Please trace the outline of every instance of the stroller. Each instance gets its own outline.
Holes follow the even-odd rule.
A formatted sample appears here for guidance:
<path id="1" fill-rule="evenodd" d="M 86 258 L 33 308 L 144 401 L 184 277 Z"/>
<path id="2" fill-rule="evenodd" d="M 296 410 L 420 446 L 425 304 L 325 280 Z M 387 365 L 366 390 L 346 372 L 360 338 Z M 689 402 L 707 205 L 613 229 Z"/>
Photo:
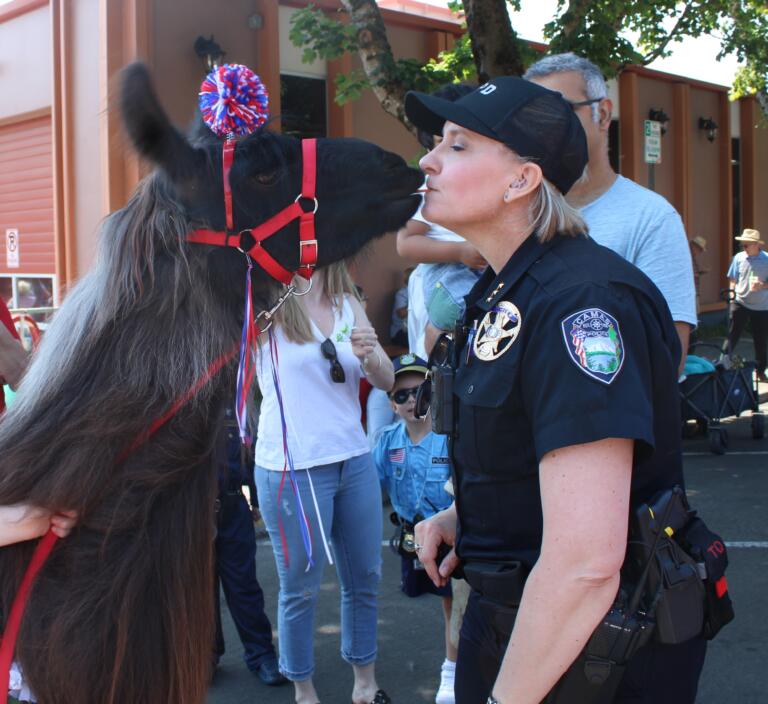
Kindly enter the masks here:
<path id="1" fill-rule="evenodd" d="M 719 360 L 722 356 L 719 346 L 708 343 L 696 343 L 691 348 L 696 351 L 702 350 L 704 359 L 715 356 L 709 364 L 710 370 L 689 374 L 679 385 L 684 432 L 691 427 L 686 421 L 696 421 L 695 428 L 706 432 L 711 452 L 722 455 L 728 447 L 728 433 L 720 422 L 726 417 L 738 417 L 746 411 L 751 411 L 751 430 L 753 439 L 763 439 L 765 432 L 765 417 L 759 410 L 759 399 L 755 374 L 755 362 L 743 362 L 737 358 L 728 368 Z"/>

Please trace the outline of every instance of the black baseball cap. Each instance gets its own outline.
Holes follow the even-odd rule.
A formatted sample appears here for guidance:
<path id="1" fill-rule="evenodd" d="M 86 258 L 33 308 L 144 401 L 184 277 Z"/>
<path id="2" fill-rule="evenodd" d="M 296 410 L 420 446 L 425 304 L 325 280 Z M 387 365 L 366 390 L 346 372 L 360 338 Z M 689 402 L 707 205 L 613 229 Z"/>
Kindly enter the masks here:
<path id="1" fill-rule="evenodd" d="M 588 152 L 586 138 L 583 128 L 571 105 L 559 93 L 518 77 L 505 76 L 492 79 L 467 95 L 452 102 L 421 92 L 411 91 L 406 94 L 405 111 L 408 118 L 416 127 L 437 135 L 442 134 L 444 122 L 449 121 L 485 136 L 503 143 L 519 155 L 534 160 L 541 168 L 544 176 L 565 194 L 581 176 L 588 161 Z"/>
<path id="2" fill-rule="evenodd" d="M 395 376 L 408 372 L 413 372 L 425 375 L 428 371 L 427 363 L 421 358 L 414 354 L 408 353 L 399 356 L 393 359 L 394 372 Z"/>

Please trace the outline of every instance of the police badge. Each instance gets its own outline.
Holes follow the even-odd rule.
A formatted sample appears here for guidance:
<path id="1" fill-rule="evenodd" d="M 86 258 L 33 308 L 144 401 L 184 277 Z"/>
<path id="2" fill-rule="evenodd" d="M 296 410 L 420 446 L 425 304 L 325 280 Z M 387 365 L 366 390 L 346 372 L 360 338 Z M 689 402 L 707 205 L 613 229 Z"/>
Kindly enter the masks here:
<path id="1" fill-rule="evenodd" d="M 519 334 L 521 326 L 521 314 L 515 305 L 507 301 L 500 301 L 484 316 L 473 339 L 473 351 L 476 357 L 483 361 L 491 361 L 500 357 L 509 350 Z"/>
<path id="2" fill-rule="evenodd" d="M 562 320 L 561 324 L 566 347 L 573 362 L 587 375 L 606 384 L 610 384 L 619 373 L 624 359 L 624 349 L 618 322 L 613 316 L 598 308 L 590 308 L 571 315 Z"/>

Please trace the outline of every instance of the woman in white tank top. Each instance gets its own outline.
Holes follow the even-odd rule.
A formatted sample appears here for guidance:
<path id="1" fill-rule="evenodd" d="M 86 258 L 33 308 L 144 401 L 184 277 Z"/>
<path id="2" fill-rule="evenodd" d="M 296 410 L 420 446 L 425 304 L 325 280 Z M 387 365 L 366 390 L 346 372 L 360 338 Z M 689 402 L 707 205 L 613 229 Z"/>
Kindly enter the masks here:
<path id="1" fill-rule="evenodd" d="M 262 514 L 271 540 L 280 582 L 278 621 L 281 672 L 295 683 L 296 704 L 315 704 L 320 701 L 312 680 L 314 668 L 313 643 L 314 610 L 326 560 L 333 559 L 341 583 L 342 657 L 354 667 L 353 704 L 386 704 L 391 701 L 376 682 L 374 664 L 376 657 L 376 601 L 381 568 L 382 519 L 380 486 L 360 420 L 359 385 L 362 374 L 376 387 L 389 390 L 394 382 L 393 367 L 377 340 L 376 334 L 355 294 L 353 285 L 344 265 L 337 263 L 314 274 L 312 290 L 305 297 L 289 299 L 278 315 L 271 332 L 261 338 L 256 372 L 263 397 L 255 451 L 255 478 Z"/>

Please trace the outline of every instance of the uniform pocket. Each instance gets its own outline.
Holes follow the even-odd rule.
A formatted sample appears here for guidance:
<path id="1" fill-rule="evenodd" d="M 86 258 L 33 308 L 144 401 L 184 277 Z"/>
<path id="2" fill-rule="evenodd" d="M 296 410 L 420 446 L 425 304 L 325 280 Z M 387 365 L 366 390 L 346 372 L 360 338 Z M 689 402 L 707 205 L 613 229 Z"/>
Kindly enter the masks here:
<path id="1" fill-rule="evenodd" d="M 423 493 L 424 501 L 423 500 L 424 508 L 429 509 L 428 515 L 430 515 L 446 508 L 452 503 L 453 498 L 446 492 L 444 487 L 450 476 L 450 466 L 447 464 L 433 464 L 428 470 Z"/>
<path id="2" fill-rule="evenodd" d="M 491 362 L 482 362 L 475 359 L 471 367 L 460 370 L 455 383 L 455 392 L 459 399 L 458 424 L 459 436 L 455 444 L 456 457 L 460 463 L 473 471 L 488 474 L 508 473 L 511 468 L 520 466 L 535 454 L 532 447 L 525 448 L 525 437 L 530 438 L 530 426 L 522 408 L 517 360 L 511 353 Z"/>

